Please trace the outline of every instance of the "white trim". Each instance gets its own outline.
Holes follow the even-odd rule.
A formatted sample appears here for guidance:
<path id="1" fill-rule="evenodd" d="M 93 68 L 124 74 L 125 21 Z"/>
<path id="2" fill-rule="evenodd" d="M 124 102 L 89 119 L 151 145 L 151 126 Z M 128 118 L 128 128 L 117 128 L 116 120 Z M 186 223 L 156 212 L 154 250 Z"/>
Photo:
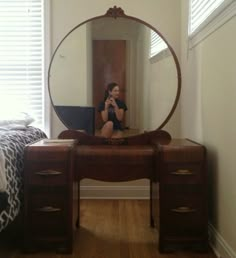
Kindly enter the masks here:
<path id="1" fill-rule="evenodd" d="M 83 199 L 149 199 L 150 197 L 150 190 L 149 186 L 80 186 L 80 198 Z M 77 191 L 77 187 L 75 187 L 74 195 L 74 199 L 78 199 Z"/>
<path id="2" fill-rule="evenodd" d="M 234 258 L 236 257 L 236 253 L 235 252 L 224 239 L 217 231 L 212 224 L 209 223 L 208 225 L 209 239 L 209 243 L 217 257 L 219 258 L 223 257 L 224 258 Z"/>
<path id="3" fill-rule="evenodd" d="M 50 1 L 44 0 L 44 128 L 45 132 L 50 139 L 51 135 L 51 111 L 52 111 L 51 107 L 51 103 L 48 91 L 48 70 L 50 62 L 51 56 L 51 36 L 50 29 L 51 21 L 51 17 L 50 12 L 51 14 L 51 8 Z"/>
<path id="4" fill-rule="evenodd" d="M 192 49 L 212 33 L 215 31 L 235 16 L 236 16 L 236 1 L 234 0 L 229 0 L 229 3 L 227 0 L 227 6 L 223 5 L 221 6 L 217 9 L 217 13 L 212 17 L 210 17 L 211 19 L 210 21 L 208 20 L 201 25 L 193 34 L 189 36 L 189 48 Z"/>

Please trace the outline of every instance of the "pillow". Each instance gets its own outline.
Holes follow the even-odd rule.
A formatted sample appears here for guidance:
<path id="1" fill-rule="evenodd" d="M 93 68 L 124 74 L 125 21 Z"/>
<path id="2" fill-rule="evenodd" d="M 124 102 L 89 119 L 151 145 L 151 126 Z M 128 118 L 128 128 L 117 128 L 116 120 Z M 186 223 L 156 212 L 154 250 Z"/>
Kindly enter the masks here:
<path id="1" fill-rule="evenodd" d="M 23 126 L 27 126 L 34 122 L 34 118 L 33 118 L 28 114 L 24 112 L 14 113 L 8 113 L 8 114 L 1 112 L 0 115 L 0 127 L 9 127 L 14 126 L 16 127 L 20 125 Z"/>
<path id="2" fill-rule="evenodd" d="M 0 129 L 1 131 L 4 130 L 6 131 L 11 130 L 25 130 L 27 127 L 25 125 L 15 124 L 9 124 L 7 125 L 0 125 Z"/>

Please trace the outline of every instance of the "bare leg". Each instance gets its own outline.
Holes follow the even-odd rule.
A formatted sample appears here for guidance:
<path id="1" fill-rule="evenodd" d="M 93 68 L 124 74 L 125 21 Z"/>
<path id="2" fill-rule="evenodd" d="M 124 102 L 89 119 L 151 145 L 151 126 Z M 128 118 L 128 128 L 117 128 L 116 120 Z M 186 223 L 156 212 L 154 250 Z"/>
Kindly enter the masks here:
<path id="1" fill-rule="evenodd" d="M 112 136 L 113 132 L 113 122 L 111 121 L 107 121 L 104 125 L 101 130 L 101 136 L 108 138 L 110 138 Z"/>

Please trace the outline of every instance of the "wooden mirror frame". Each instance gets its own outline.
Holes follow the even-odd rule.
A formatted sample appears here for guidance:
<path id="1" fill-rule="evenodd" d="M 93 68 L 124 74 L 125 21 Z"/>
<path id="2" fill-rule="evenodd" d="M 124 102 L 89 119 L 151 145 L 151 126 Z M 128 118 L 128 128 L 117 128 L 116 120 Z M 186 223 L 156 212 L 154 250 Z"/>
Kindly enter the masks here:
<path id="1" fill-rule="evenodd" d="M 181 72 L 180 67 L 177 56 L 172 48 L 167 41 L 159 31 L 155 28 L 146 22 L 136 17 L 130 16 L 125 14 L 122 8 L 115 6 L 109 9 L 105 14 L 100 16 L 96 16 L 85 21 L 81 23 L 76 26 L 65 35 L 56 48 L 52 56 L 49 67 L 48 72 L 48 87 L 50 99 L 53 106 L 55 112 L 60 120 L 68 130 L 74 134 L 73 131 L 77 131 L 75 130 L 69 129 L 65 122 L 63 120 L 58 113 L 55 108 L 53 102 L 50 89 L 50 73 L 54 58 L 57 51 L 63 42 L 67 37 L 71 33 L 79 27 L 88 22 L 95 20 L 99 18 L 110 17 L 116 19 L 121 17 L 133 20 L 145 25 L 157 33 L 161 37 L 168 47 L 173 57 L 176 66 L 177 76 L 177 91 L 174 103 L 169 113 L 165 119 L 158 128 L 149 132 L 139 134 L 132 136 L 123 137 L 122 140 L 116 139 L 115 142 L 118 143 L 126 142 L 132 139 L 141 138 L 138 136 L 146 135 L 151 134 L 152 136 L 155 131 L 159 131 L 165 126 L 172 116 L 177 106 L 179 100 L 181 89 Z M 95 138 L 104 138 L 104 137 L 92 135 L 88 135 L 88 137 L 86 133 L 77 132 L 81 136 L 83 136 L 83 133 L 86 139 L 90 138 L 89 142 L 92 142 L 94 139 L 94 142 L 101 141 Z M 63 137 L 64 133 L 62 131 L 62 136 L 60 133 L 59 137 Z M 107 144 L 111 140 L 106 140 Z"/>

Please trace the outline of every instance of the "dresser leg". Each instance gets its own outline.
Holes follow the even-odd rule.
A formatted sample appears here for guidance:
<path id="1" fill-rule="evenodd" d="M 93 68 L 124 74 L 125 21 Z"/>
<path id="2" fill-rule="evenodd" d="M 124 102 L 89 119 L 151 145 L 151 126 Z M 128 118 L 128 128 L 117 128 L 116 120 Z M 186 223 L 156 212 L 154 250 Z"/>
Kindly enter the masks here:
<path id="1" fill-rule="evenodd" d="M 149 203 L 150 209 L 149 214 L 150 212 L 150 227 L 154 228 L 154 224 L 153 213 L 153 195 L 152 197 L 153 193 L 152 184 L 152 178 L 150 181 L 150 190 Z"/>
<path id="2" fill-rule="evenodd" d="M 76 228 L 78 229 L 80 226 L 79 218 L 77 218 L 76 223 Z"/>
<path id="3" fill-rule="evenodd" d="M 78 208 L 77 213 L 76 228 L 79 228 L 80 226 L 80 181 L 78 178 L 78 193 L 77 208 Z"/>

